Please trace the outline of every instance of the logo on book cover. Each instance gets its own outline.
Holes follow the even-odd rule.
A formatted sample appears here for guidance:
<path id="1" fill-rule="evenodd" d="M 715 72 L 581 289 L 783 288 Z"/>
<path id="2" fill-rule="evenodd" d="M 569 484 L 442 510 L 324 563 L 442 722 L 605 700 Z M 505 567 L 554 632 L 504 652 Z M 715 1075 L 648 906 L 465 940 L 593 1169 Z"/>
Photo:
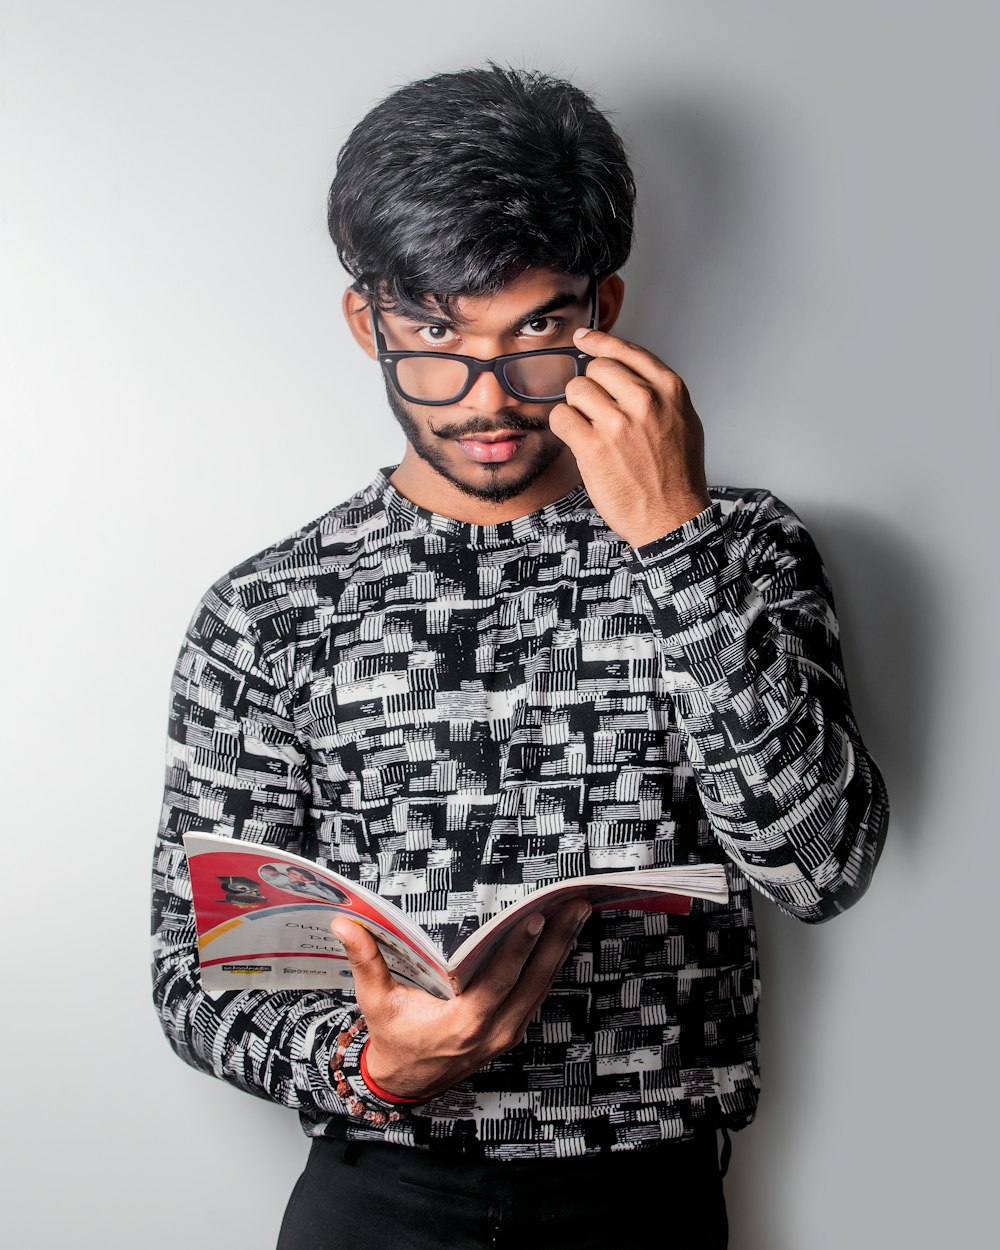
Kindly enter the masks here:
<path id="1" fill-rule="evenodd" d="M 231 964 L 222 964 L 222 971 L 241 974 L 258 974 L 271 971 L 271 966 L 267 965 Z"/>

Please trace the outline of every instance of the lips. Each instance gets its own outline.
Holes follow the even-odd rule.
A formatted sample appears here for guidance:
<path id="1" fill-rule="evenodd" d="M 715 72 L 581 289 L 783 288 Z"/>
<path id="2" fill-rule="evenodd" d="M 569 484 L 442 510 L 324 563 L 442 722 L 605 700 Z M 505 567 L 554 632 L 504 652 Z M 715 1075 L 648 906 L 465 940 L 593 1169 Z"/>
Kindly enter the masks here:
<path id="1" fill-rule="evenodd" d="M 524 440 L 525 435 L 507 431 L 502 431 L 484 435 L 476 435 L 456 440 L 457 444 L 468 457 L 480 463 L 497 463 L 509 460 L 516 454 Z"/>

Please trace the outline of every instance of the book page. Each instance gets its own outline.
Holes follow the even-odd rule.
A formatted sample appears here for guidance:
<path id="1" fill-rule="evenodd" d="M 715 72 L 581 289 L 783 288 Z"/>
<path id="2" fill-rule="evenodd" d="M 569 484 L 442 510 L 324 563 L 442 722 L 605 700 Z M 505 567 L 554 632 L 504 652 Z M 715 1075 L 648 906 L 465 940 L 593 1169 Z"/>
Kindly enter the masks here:
<path id="1" fill-rule="evenodd" d="M 723 904 L 729 896 L 724 866 L 711 864 L 669 869 L 651 869 L 632 872 L 599 874 L 553 883 L 538 890 L 494 917 L 474 933 L 454 952 L 450 961 L 456 985 L 463 990 L 493 954 L 512 929 L 534 912 L 549 916 L 567 904 L 583 899 L 588 902 L 593 910 L 614 909 L 643 910 L 680 914 L 690 913 L 692 897 Z"/>

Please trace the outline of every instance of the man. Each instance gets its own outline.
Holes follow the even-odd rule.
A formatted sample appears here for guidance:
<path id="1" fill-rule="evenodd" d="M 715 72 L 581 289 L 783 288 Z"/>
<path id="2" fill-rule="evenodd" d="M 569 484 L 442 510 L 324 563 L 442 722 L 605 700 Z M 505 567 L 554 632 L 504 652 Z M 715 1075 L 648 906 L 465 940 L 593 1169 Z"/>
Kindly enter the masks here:
<path id="1" fill-rule="evenodd" d="M 177 665 L 164 812 L 155 868 L 156 1000 L 170 1042 L 187 1062 L 297 1110 L 314 1147 L 286 1213 L 279 1246 L 591 1245 L 626 1242 L 656 1218 L 670 1246 L 725 1246 L 726 1220 L 716 1136 L 750 1121 L 757 1103 L 757 972 L 750 886 L 809 923 L 836 916 L 866 890 L 883 842 L 888 809 L 883 782 L 858 734 L 846 691 L 829 588 L 813 544 L 797 517 L 768 491 L 706 487 L 701 426 L 681 378 L 652 354 L 611 334 L 625 294 L 619 271 L 630 250 L 635 186 L 620 139 L 588 98 L 564 81 L 493 67 L 427 79 L 400 89 L 362 119 L 341 152 L 329 202 L 330 230 L 352 282 L 343 306 L 352 334 L 382 370 L 389 405 L 407 437 L 403 459 L 342 505 L 220 579 L 199 606 Z M 687 917 L 567 907 L 542 926 L 525 921 L 463 995 L 446 1003 L 392 981 L 372 939 L 351 922 L 333 921 L 354 968 L 353 991 L 201 993 L 181 834 L 203 828 L 299 851 L 395 900 L 449 952 L 476 926 L 535 887 L 580 872 L 707 861 L 727 865 L 729 904 L 695 904 Z"/>

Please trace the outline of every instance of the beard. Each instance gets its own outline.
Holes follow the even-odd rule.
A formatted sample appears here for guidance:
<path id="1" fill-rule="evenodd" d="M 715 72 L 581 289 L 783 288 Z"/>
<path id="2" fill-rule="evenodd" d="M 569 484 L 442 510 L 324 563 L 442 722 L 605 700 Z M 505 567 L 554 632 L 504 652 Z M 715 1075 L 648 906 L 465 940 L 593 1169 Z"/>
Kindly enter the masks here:
<path id="1" fill-rule="evenodd" d="M 412 414 L 406 402 L 401 399 L 389 380 L 384 378 L 388 405 L 414 452 L 440 476 L 468 496 L 487 503 L 503 504 L 523 493 L 549 468 L 564 450 L 564 445 L 557 440 L 543 444 L 517 474 L 507 477 L 500 475 L 506 464 L 485 463 L 475 466 L 483 474 L 474 480 L 466 480 L 449 464 L 444 441 L 459 437 L 487 433 L 500 429 L 524 432 L 549 430 L 547 420 L 541 417 L 528 417 L 509 412 L 499 423 L 496 416 L 474 416 L 461 424 L 445 424 L 435 432 L 422 425 Z"/>

